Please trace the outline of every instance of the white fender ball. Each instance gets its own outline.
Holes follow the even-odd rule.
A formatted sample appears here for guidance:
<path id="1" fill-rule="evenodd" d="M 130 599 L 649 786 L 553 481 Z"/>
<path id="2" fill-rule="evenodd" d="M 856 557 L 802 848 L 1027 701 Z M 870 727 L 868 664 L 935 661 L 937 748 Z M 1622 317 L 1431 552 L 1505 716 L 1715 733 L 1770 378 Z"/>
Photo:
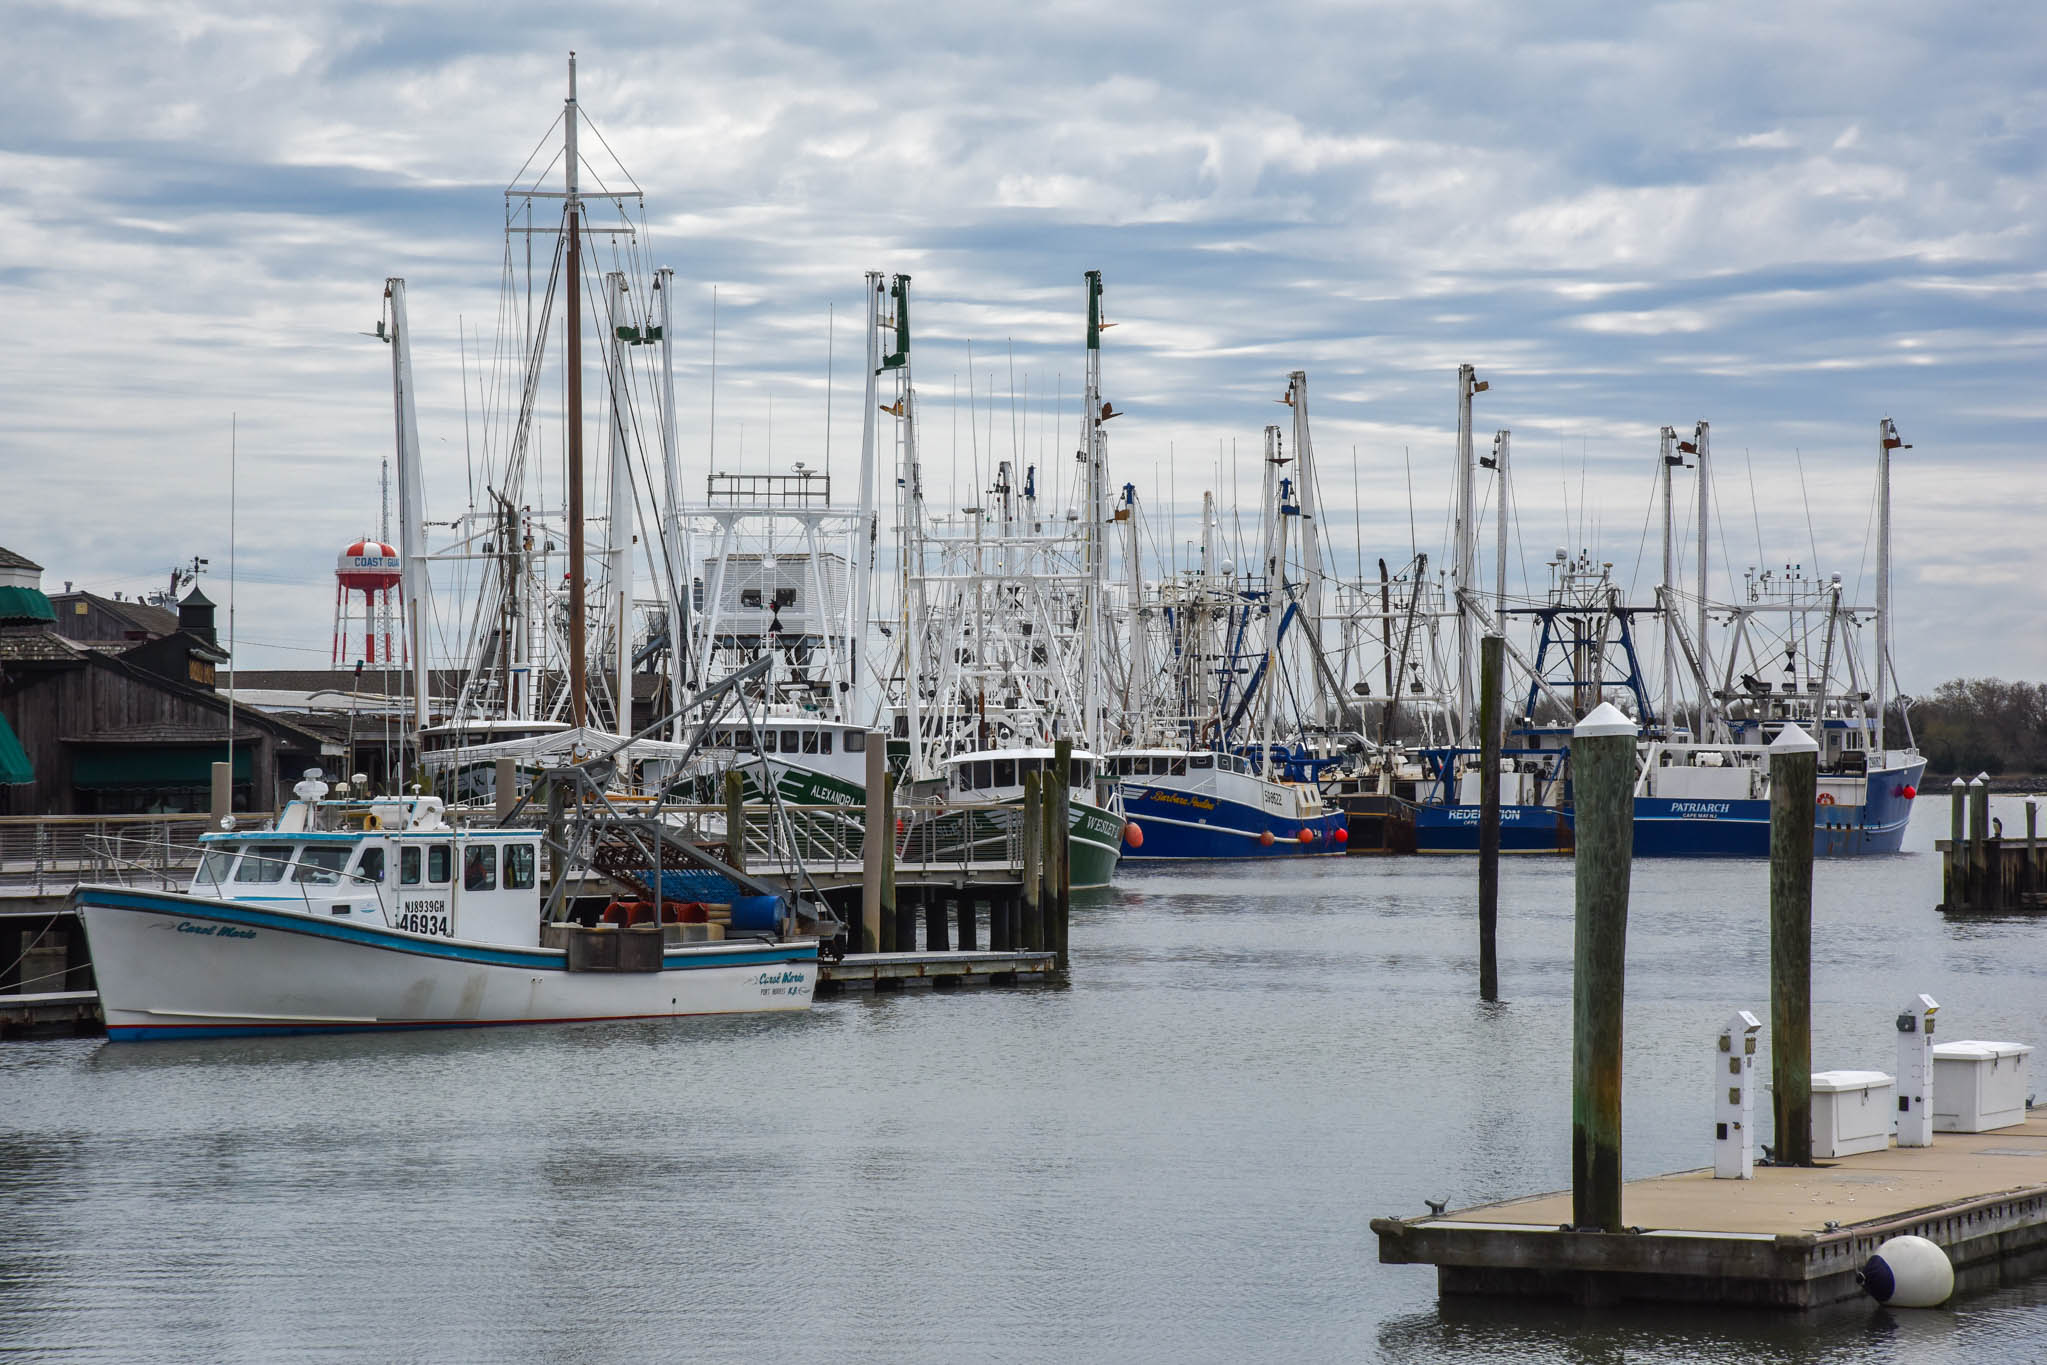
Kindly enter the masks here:
<path id="1" fill-rule="evenodd" d="M 1950 1299 L 1954 1288 L 1954 1271 L 1946 1253 L 1935 1243 L 1921 1236 L 1894 1237 L 1881 1245 L 1857 1275 L 1858 1282 L 1875 1300 L 1894 1307 L 1925 1308 L 1936 1307 Z"/>

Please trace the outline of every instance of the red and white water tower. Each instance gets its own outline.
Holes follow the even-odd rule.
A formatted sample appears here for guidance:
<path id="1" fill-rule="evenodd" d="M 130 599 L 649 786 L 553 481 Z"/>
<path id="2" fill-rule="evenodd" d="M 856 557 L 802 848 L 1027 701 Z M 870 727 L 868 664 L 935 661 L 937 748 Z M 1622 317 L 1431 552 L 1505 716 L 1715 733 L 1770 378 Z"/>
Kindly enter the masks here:
<path id="1" fill-rule="evenodd" d="M 333 652 L 332 664 L 339 666 L 358 660 L 373 667 L 380 662 L 377 641 L 381 634 L 384 647 L 381 662 L 386 666 L 403 660 L 393 653 L 393 627 L 400 603 L 401 562 L 396 548 L 365 537 L 345 549 L 338 557 Z M 358 594 L 362 603 L 359 618 L 353 607 Z"/>

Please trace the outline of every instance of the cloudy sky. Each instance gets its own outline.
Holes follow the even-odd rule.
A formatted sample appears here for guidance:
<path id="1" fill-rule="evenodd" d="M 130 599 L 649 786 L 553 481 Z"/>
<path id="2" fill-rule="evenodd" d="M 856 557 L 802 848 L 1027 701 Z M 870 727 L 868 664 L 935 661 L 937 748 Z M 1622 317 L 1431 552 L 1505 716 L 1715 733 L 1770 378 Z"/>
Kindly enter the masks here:
<path id="1" fill-rule="evenodd" d="M 1897 466 L 1897 665 L 1908 690 L 1963 673 L 2047 678 L 2037 593 L 2047 579 L 2042 204 L 2047 11 L 2034 4 L 1366 4 L 933 6 L 190 4 L 0 4 L 11 56 L 0 99 L 1 466 L 0 541 L 48 566 L 46 582 L 137 592 L 202 554 L 224 598 L 231 415 L 238 428 L 238 629 L 248 666 L 325 664 L 336 550 L 376 524 L 378 463 L 391 449 L 388 352 L 369 338 L 387 274 L 408 278 L 433 516 L 459 512 L 486 414 L 460 378 L 489 368 L 503 256 L 503 190 L 560 110 L 567 50 L 580 52 L 583 107 L 646 194 L 646 261 L 676 269 L 680 430 L 694 487 L 710 457 L 710 291 L 719 290 L 718 464 L 764 471 L 823 458 L 829 309 L 837 306 L 833 460 L 858 449 L 857 326 L 863 270 L 914 275 L 926 452 L 938 495 L 968 500 L 975 454 L 951 394 L 994 381 L 999 452 L 1060 443 L 1048 394 L 1073 395 L 1081 363 L 1082 270 L 1106 272 L 1113 471 L 1188 535 L 1200 492 L 1250 459 L 1290 368 L 1308 370 L 1338 565 L 1441 548 L 1459 361 L 1490 381 L 1476 425 L 1514 431 L 1520 550 L 1534 571 L 1557 545 L 1589 546 L 1646 594 L 1658 550 L 1644 540 L 1658 427 L 1713 422 L 1720 559 L 1837 570 L 1867 600 L 1876 421 L 1891 414 L 1915 446 Z"/>

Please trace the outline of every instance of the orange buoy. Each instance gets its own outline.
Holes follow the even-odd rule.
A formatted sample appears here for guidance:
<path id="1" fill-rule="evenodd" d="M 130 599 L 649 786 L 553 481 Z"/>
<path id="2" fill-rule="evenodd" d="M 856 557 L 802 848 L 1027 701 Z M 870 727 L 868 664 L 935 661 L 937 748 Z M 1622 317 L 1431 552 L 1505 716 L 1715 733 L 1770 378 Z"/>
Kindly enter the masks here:
<path id="1" fill-rule="evenodd" d="M 1124 842 L 1134 849 L 1143 847 L 1144 837 L 1141 828 L 1134 822 L 1128 822 L 1123 829 L 1123 836 Z"/>
<path id="2" fill-rule="evenodd" d="M 1275 841 L 1275 837 L 1271 831 L 1268 830 L 1261 833 L 1259 837 L 1260 844 L 1265 847 L 1271 847 Z"/>
<path id="3" fill-rule="evenodd" d="M 1313 830 L 1308 828 L 1304 828 L 1299 831 L 1298 840 L 1301 844 L 1306 845 L 1312 843 L 1315 837 Z"/>

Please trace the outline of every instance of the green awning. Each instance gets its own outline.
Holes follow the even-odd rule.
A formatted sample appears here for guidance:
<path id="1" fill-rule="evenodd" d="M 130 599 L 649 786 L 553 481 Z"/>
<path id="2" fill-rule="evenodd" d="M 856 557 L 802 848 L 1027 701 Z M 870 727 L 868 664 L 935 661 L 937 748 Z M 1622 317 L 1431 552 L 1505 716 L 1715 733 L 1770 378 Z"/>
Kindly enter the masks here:
<path id="1" fill-rule="evenodd" d="M 211 779 L 211 765 L 228 759 L 224 745 L 174 746 L 139 745 L 81 749 L 72 758 L 72 783 L 77 788 L 182 786 L 207 786 Z M 253 752 L 248 746 L 237 746 L 233 756 L 233 775 L 236 781 L 249 781 L 253 773 Z"/>
<path id="2" fill-rule="evenodd" d="M 0 785 L 31 784 L 34 780 L 32 765 L 13 729 L 4 716 L 0 716 Z"/>
<path id="3" fill-rule="evenodd" d="M 16 585 L 0 586 L 0 624 L 16 624 L 26 622 L 54 622 L 57 614 L 47 596 L 37 589 Z"/>

